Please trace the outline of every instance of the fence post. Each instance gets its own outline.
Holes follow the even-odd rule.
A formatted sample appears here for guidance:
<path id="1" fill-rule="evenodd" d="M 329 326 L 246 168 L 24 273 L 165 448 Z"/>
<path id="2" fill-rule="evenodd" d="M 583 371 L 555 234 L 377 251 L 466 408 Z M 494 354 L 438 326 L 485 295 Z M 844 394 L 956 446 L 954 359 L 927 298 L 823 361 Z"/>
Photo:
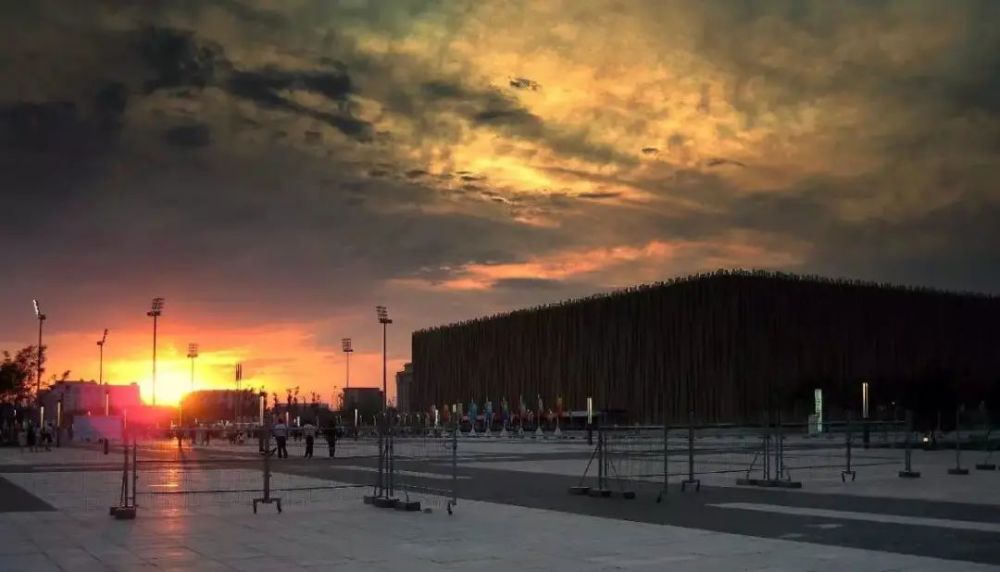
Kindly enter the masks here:
<path id="1" fill-rule="evenodd" d="M 658 503 L 662 501 L 663 496 L 668 493 L 669 457 L 669 427 L 666 421 L 666 417 L 664 417 L 663 430 L 663 484 L 662 489 L 656 500 Z"/>
<path id="2" fill-rule="evenodd" d="M 784 453 L 784 438 L 780 407 L 776 412 L 775 439 L 775 479 L 780 481 L 785 478 Z"/>
<path id="3" fill-rule="evenodd" d="M 694 411 L 690 410 L 688 418 L 688 478 L 682 482 L 681 489 L 683 493 L 688 485 L 694 485 L 696 492 L 700 490 L 700 481 L 694 478 L 695 473 L 694 460 Z"/>
<path id="4" fill-rule="evenodd" d="M 383 496 L 384 478 L 384 411 L 380 419 L 377 415 L 375 419 L 375 425 L 378 436 L 378 448 L 379 450 L 377 478 L 376 496 L 379 497 Z"/>
<path id="5" fill-rule="evenodd" d="M 389 498 L 394 498 L 394 439 L 395 425 L 392 413 L 388 413 L 386 421 L 387 423 L 387 460 L 388 494 Z"/>
<path id="6" fill-rule="evenodd" d="M 605 485 L 606 453 L 604 449 L 605 439 L 604 427 L 599 427 L 598 432 L 598 491 L 603 491 L 607 489 Z"/>
<path id="7" fill-rule="evenodd" d="M 770 481 L 771 451 L 771 430 L 769 426 L 762 438 L 763 452 L 762 476 L 764 481 Z"/>
<path id="8" fill-rule="evenodd" d="M 904 456 L 904 469 L 897 474 L 901 478 L 920 478 L 920 472 L 912 471 L 912 445 L 911 441 L 913 433 L 913 429 L 912 412 L 907 411 L 906 416 L 907 427 L 906 432 Z"/>
<path id="9" fill-rule="evenodd" d="M 132 453 L 132 506 L 137 508 L 136 496 L 137 488 L 137 481 L 138 477 L 137 472 L 138 468 L 137 461 L 137 438 L 133 436 Z"/>
<path id="10" fill-rule="evenodd" d="M 136 518 L 135 494 L 134 449 L 133 450 L 133 471 L 131 479 L 132 495 L 129 494 L 130 481 L 129 474 L 129 447 L 127 436 L 123 434 L 123 457 L 122 478 L 119 505 L 110 507 L 109 514 L 119 520 L 130 520 Z"/>
<path id="11" fill-rule="evenodd" d="M 983 439 L 983 452 L 985 456 L 982 462 L 975 465 L 976 470 L 992 471 L 997 469 L 997 465 L 992 462 L 993 447 L 990 439 L 992 432 L 992 428 L 991 419 L 988 411 L 985 407 L 985 404 L 981 404 L 980 410 L 983 420 L 983 425 L 985 432 Z"/>
<path id="12" fill-rule="evenodd" d="M 452 493 L 451 498 L 447 506 L 447 511 L 449 515 L 453 514 L 453 507 L 457 505 L 457 442 L 458 428 L 457 421 L 455 427 L 452 432 L 452 441 L 451 445 L 452 453 L 451 459 L 452 463 Z"/>
<path id="13" fill-rule="evenodd" d="M 852 414 L 848 413 L 845 429 L 845 452 L 846 456 L 845 461 L 846 464 L 845 469 L 842 473 L 842 482 L 846 482 L 846 476 L 850 475 L 853 482 L 856 478 L 856 473 L 852 468 Z"/>
<path id="14" fill-rule="evenodd" d="M 955 418 L 954 438 L 955 444 L 955 467 L 948 470 L 948 474 L 953 475 L 969 475 L 969 470 L 961 467 L 961 456 L 960 433 L 960 420 L 961 408 L 957 408 Z"/>
<path id="15" fill-rule="evenodd" d="M 270 464 L 271 450 L 270 446 L 272 434 L 272 422 L 269 417 L 263 430 L 265 442 L 265 452 L 263 460 L 263 497 L 259 498 L 253 499 L 253 511 L 256 515 L 258 504 L 275 504 L 278 512 L 282 512 L 281 500 L 276 498 L 272 498 L 270 494 L 270 485 L 271 473 Z"/>

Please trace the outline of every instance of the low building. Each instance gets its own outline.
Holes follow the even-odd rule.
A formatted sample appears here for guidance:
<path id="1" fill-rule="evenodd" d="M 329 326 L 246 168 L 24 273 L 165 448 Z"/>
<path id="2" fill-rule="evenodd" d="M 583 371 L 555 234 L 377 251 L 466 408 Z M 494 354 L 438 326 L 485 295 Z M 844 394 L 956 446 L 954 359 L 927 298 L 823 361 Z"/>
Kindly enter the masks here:
<path id="1" fill-rule="evenodd" d="M 185 395 L 182 400 L 180 406 L 183 422 L 215 423 L 222 421 L 258 421 L 260 396 L 252 390 L 216 389 L 195 391 Z"/>
<path id="2" fill-rule="evenodd" d="M 474 399 L 542 402 L 549 408 L 561 398 L 567 409 L 582 410 L 591 397 L 596 410 L 623 410 L 633 423 L 683 423 L 691 415 L 707 423 L 760 423 L 773 414 L 802 424 L 815 409 L 814 391 L 821 390 L 829 419 L 860 415 L 862 382 L 871 383 L 871 410 L 912 409 L 917 426 L 933 427 L 942 411 L 946 420 L 958 407 L 1000 409 L 1000 296 L 762 272 L 722 271 L 649 285 L 417 331 L 412 336 L 413 381 L 409 406 L 418 412 Z"/>
<path id="3" fill-rule="evenodd" d="M 396 373 L 396 407 L 399 412 L 410 412 L 410 389 L 413 379 L 413 368 L 412 363 L 406 363 L 403 370 Z"/>
<path id="4" fill-rule="evenodd" d="M 119 415 L 130 409 L 136 413 L 142 406 L 139 385 L 135 383 L 125 385 L 101 384 L 94 381 L 79 381 L 58 381 L 42 395 L 42 403 L 48 411 L 55 412 L 59 402 L 62 401 L 62 410 L 65 415 L 104 415 L 106 401 L 111 415 Z"/>
<path id="5" fill-rule="evenodd" d="M 343 411 L 352 416 L 355 408 L 360 416 L 366 418 L 376 414 L 382 409 L 383 403 L 383 393 L 379 388 L 367 387 L 350 387 L 343 390 Z"/>

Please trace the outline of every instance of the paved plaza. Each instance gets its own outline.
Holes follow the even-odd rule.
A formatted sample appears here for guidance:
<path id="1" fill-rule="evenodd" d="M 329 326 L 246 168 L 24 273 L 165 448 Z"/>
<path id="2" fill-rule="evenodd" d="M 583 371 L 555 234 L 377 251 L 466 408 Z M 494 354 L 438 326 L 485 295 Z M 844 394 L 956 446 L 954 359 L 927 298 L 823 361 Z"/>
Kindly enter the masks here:
<path id="1" fill-rule="evenodd" d="M 858 451 L 856 481 L 841 482 L 839 469 L 801 469 L 792 475 L 804 484 L 798 491 L 735 487 L 736 473 L 700 474 L 701 490 L 680 491 L 681 477 L 673 477 L 663 502 L 655 502 L 656 482 L 638 486 L 637 499 L 580 497 L 567 494 L 585 471 L 591 450 L 582 439 L 534 441 L 479 438 L 459 441 L 455 475 L 446 440 L 428 445 L 426 458 L 401 470 L 400 480 L 434 491 L 455 485 L 458 503 L 450 515 L 446 496 L 414 492 L 424 511 L 412 512 L 378 509 L 361 502 L 376 471 L 372 442 L 347 440 L 338 445 L 337 458 L 303 459 L 301 444 L 290 444 L 291 459 L 273 461 L 273 495 L 282 498 L 283 512 L 266 505 L 253 514 L 251 500 L 260 495 L 262 461 L 254 446 L 219 443 L 177 451 L 164 441 L 139 444 L 138 517 L 132 521 L 110 519 L 107 507 L 117 504 L 122 480 L 120 447 L 105 455 L 93 446 L 73 446 L 37 453 L 0 449 L 0 570 L 275 570 L 322 568 L 340 570 L 817 570 L 928 571 L 1000 569 L 1000 472 L 971 470 L 967 477 L 946 474 L 955 461 L 953 451 L 914 451 L 914 468 L 923 472 L 920 479 L 899 479 L 896 450 Z M 682 455 L 670 456 L 671 474 L 684 468 Z M 970 452 L 963 461 L 971 467 L 980 459 Z"/>

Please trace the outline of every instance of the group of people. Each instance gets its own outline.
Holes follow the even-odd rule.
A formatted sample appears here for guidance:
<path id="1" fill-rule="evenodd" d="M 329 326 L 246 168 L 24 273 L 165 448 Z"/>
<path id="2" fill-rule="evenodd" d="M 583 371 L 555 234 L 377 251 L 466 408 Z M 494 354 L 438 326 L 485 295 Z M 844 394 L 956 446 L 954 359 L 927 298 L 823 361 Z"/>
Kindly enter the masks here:
<path id="1" fill-rule="evenodd" d="M 51 422 L 47 422 L 43 424 L 37 424 L 32 421 L 26 421 L 21 429 L 18 433 L 18 443 L 22 450 L 26 447 L 32 452 L 44 450 L 50 452 L 55 433 L 55 428 Z"/>
<path id="2" fill-rule="evenodd" d="M 276 446 L 276 453 L 278 458 L 288 458 L 287 443 L 290 431 L 289 427 L 279 416 L 271 429 L 271 435 L 275 438 Z M 315 438 L 318 432 L 317 426 L 310 420 L 306 420 L 300 428 L 299 434 L 305 441 L 305 451 L 304 458 L 313 458 Z M 329 457 L 335 457 L 336 451 L 336 444 L 338 437 L 336 426 L 332 426 L 323 431 L 327 440 Z M 265 453 L 264 440 L 263 434 L 260 439 L 260 452 Z"/>

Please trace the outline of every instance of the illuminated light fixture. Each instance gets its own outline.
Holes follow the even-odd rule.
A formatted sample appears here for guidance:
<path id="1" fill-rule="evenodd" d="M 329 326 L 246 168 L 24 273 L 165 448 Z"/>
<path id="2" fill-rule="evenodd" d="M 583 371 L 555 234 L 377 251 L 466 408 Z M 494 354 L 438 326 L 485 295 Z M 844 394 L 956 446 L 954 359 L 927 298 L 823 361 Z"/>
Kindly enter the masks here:
<path id="1" fill-rule="evenodd" d="M 42 343 L 43 333 L 43 324 L 46 319 L 46 315 L 41 312 L 38 300 L 33 298 L 33 306 L 36 317 L 39 323 L 38 332 L 37 362 L 36 365 L 36 399 L 40 399 L 40 385 L 43 369 L 43 347 Z"/>
<path id="2" fill-rule="evenodd" d="M 158 318 L 162 315 L 165 299 L 161 297 L 152 298 L 151 309 L 146 315 L 153 318 L 153 343 L 152 366 L 152 404 L 155 408 L 156 402 L 156 362 L 157 340 L 157 326 Z"/>
<path id="3" fill-rule="evenodd" d="M 386 340 L 387 336 L 387 325 L 392 323 L 392 320 L 388 316 L 387 308 L 383 305 L 375 306 L 379 324 L 383 324 L 383 409 L 385 409 L 387 404 L 387 352 L 386 350 L 387 344 Z"/>
<path id="4" fill-rule="evenodd" d="M 99 384 L 103 384 L 103 353 L 104 347 L 106 343 L 109 330 L 105 328 L 101 340 L 97 341 L 96 343 L 99 348 Z"/>
<path id="5" fill-rule="evenodd" d="M 187 358 L 191 359 L 191 366 L 190 389 L 193 393 L 195 386 L 195 358 L 197 358 L 199 354 L 199 345 L 196 343 L 189 343 L 188 346 Z"/>
<path id="6" fill-rule="evenodd" d="M 346 358 L 346 388 L 350 388 L 350 356 L 353 352 L 352 339 L 348 337 L 349 338 L 342 338 L 342 350 L 345 354 Z M 336 400 L 336 395 L 334 395 L 334 400 Z"/>

